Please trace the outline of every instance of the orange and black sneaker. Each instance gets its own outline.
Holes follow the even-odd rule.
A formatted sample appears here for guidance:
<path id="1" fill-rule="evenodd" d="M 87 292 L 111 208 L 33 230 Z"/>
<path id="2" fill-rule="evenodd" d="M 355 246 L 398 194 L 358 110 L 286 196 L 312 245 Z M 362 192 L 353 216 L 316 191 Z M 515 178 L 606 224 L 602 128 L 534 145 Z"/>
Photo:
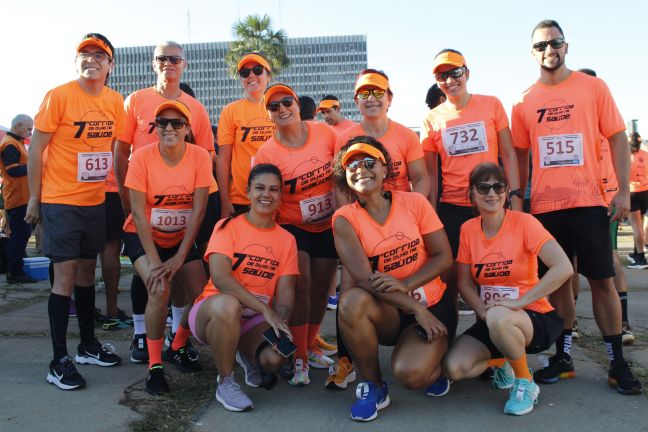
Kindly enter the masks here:
<path id="1" fill-rule="evenodd" d="M 534 381 L 547 384 L 554 383 L 562 379 L 572 378 L 576 376 L 572 359 L 571 357 L 555 355 L 549 358 L 549 365 L 538 370 L 533 375 Z"/>
<path id="2" fill-rule="evenodd" d="M 348 358 L 344 356 L 339 359 L 337 363 L 329 367 L 329 375 L 324 386 L 328 389 L 339 390 L 347 389 L 348 385 L 356 380 L 356 373 L 353 365 Z"/>

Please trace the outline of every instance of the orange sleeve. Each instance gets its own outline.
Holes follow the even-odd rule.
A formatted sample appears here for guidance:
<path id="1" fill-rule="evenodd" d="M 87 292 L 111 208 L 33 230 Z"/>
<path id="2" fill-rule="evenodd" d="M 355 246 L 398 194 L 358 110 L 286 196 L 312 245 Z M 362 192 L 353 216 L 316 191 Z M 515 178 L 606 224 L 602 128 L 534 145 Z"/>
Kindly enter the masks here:
<path id="1" fill-rule="evenodd" d="M 351 224 L 354 231 L 358 232 L 357 225 L 353 212 L 353 204 L 346 204 L 337 210 L 332 217 L 332 226 L 335 226 L 335 221 L 338 217 L 342 217 Z"/>
<path id="2" fill-rule="evenodd" d="M 289 244 L 289 248 L 285 249 L 286 255 L 282 261 L 284 263 L 285 263 L 279 273 L 280 276 L 287 275 L 299 275 L 298 262 L 298 256 L 295 238 L 290 234 Z"/>
<path id="3" fill-rule="evenodd" d="M 230 218 L 227 226 L 221 230 L 220 228 L 226 219 L 221 219 L 216 225 L 213 231 L 213 233 L 210 239 L 203 259 L 208 262 L 210 254 L 218 253 L 227 257 L 233 262 L 234 256 L 234 239 L 232 231 L 232 221 Z"/>
<path id="4" fill-rule="evenodd" d="M 195 187 L 210 187 L 213 181 L 212 168 L 211 157 L 207 151 L 200 147 L 193 147 L 194 150 L 196 150 L 196 155 L 195 166 L 196 172 Z M 188 148 L 190 148 L 188 144 Z"/>
<path id="5" fill-rule="evenodd" d="M 554 238 L 535 217 L 527 214 L 519 214 L 524 217 L 519 221 L 524 223 L 524 235 L 525 247 L 533 254 L 537 256 L 542 248 L 546 243 Z"/>
<path id="6" fill-rule="evenodd" d="M 133 140 L 133 135 L 137 125 L 133 108 L 134 104 L 132 100 L 133 94 L 130 94 L 124 102 L 124 125 L 123 132 L 117 135 L 117 139 L 125 143 L 132 144 Z"/>
<path id="7" fill-rule="evenodd" d="M 512 108 L 511 121 L 511 128 L 514 146 L 520 148 L 530 148 L 530 141 L 529 132 L 522 116 L 520 105 L 521 102 L 516 103 Z"/>
<path id="8" fill-rule="evenodd" d="M 494 97 L 495 124 L 496 131 L 499 132 L 508 127 L 509 127 L 509 122 L 508 117 L 506 113 L 500 100 Z"/>
<path id="9" fill-rule="evenodd" d="M 235 140 L 236 134 L 236 126 L 233 119 L 233 106 L 226 106 L 223 110 L 219 119 L 218 126 L 218 131 L 217 133 L 219 146 L 224 145 L 233 145 Z"/>
<path id="10" fill-rule="evenodd" d="M 471 251 L 470 246 L 470 239 L 474 232 L 472 229 L 475 224 L 469 220 L 462 225 L 460 229 L 460 240 L 457 258 L 456 260 L 461 263 L 468 264 L 472 263 Z"/>
<path id="11" fill-rule="evenodd" d="M 44 98 L 36 115 L 34 121 L 34 127 L 43 132 L 50 133 L 55 131 L 58 127 L 62 112 L 61 101 L 57 91 L 54 89 L 48 92 Z"/>
<path id="12" fill-rule="evenodd" d="M 115 113 L 116 117 L 116 130 L 114 136 L 118 137 L 124 134 L 125 128 L 125 114 L 124 110 L 120 109 Z M 117 97 L 119 102 L 119 107 L 123 107 L 125 102 L 121 94 L 117 93 Z"/>
<path id="13" fill-rule="evenodd" d="M 125 181 L 125 186 L 131 189 L 146 193 L 147 189 L 147 180 L 146 163 L 144 155 L 149 152 L 140 151 L 133 154 L 129 163 L 129 167 Z"/>
<path id="14" fill-rule="evenodd" d="M 600 79 L 597 79 L 597 88 L 596 97 L 599 116 L 599 130 L 607 139 L 616 133 L 625 130 L 624 122 L 615 102 L 608 87 L 604 81 Z"/>
<path id="15" fill-rule="evenodd" d="M 420 228 L 421 235 L 428 234 L 443 229 L 443 225 L 432 206 L 426 198 L 419 194 L 413 192 L 411 193 L 407 193 L 412 199 L 412 206 L 415 206 L 417 210 L 416 212 Z"/>
<path id="16" fill-rule="evenodd" d="M 202 104 L 198 103 L 192 112 L 192 116 L 194 116 L 197 121 L 193 120 L 196 125 L 195 136 L 196 144 L 203 148 L 209 152 L 214 152 L 214 137 L 211 128 L 211 123 L 207 112 Z"/>

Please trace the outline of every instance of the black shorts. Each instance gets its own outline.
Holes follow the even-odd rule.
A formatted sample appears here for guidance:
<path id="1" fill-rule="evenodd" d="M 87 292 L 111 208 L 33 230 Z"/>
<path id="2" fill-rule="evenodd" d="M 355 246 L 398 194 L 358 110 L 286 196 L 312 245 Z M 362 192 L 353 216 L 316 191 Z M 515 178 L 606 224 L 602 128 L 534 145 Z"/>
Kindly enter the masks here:
<path id="1" fill-rule="evenodd" d="M 106 242 L 121 238 L 123 233 L 123 227 L 125 220 L 125 216 L 119 195 L 117 192 L 106 192 L 104 206 L 105 206 L 106 222 L 105 238 Z"/>
<path id="2" fill-rule="evenodd" d="M 449 344 L 454 340 L 458 323 L 458 314 L 453 301 L 452 295 L 447 288 L 441 299 L 435 304 L 429 307 L 428 310 L 447 328 L 447 336 Z M 407 314 L 399 310 L 400 320 L 400 326 L 399 335 L 409 326 L 416 323 L 416 320 L 414 314 Z"/>
<path id="3" fill-rule="evenodd" d="M 475 217 L 474 209 L 470 206 L 462 206 L 441 202 L 438 205 L 438 215 L 443 225 L 451 247 L 453 259 L 456 259 L 458 252 L 460 237 L 460 228 L 465 222 Z"/>
<path id="4" fill-rule="evenodd" d="M 201 245 L 207 243 L 211 237 L 215 225 L 220 218 L 221 209 L 220 196 L 219 191 L 209 194 L 206 208 L 205 215 L 196 238 L 196 244 Z"/>
<path id="5" fill-rule="evenodd" d="M 79 206 L 60 204 L 41 203 L 41 212 L 43 223 L 43 240 L 42 244 L 43 252 L 46 256 L 50 257 L 53 263 L 57 263 L 81 258 L 86 259 L 93 259 L 104 249 L 106 224 L 105 207 L 103 203 L 93 206 Z"/>
<path id="6" fill-rule="evenodd" d="M 295 237 L 298 250 L 306 252 L 311 258 L 324 258 L 337 259 L 338 257 L 337 252 L 335 248 L 332 228 L 321 232 L 312 232 L 304 230 L 293 225 L 286 224 L 281 226 Z"/>
<path id="7" fill-rule="evenodd" d="M 145 255 L 144 249 L 137 234 L 128 232 L 124 232 L 123 238 L 125 247 L 125 253 L 133 264 L 141 257 Z M 164 262 L 173 257 L 179 249 L 180 243 L 170 248 L 165 248 L 155 245 L 159 256 L 162 262 Z M 193 261 L 201 259 L 200 255 L 196 246 L 195 241 L 191 246 L 184 262 L 184 264 Z"/>
<path id="8" fill-rule="evenodd" d="M 630 193 L 631 211 L 640 211 L 642 215 L 646 214 L 648 207 L 648 191 L 636 192 Z"/>
<path id="9" fill-rule="evenodd" d="M 554 310 L 543 314 L 530 310 L 524 309 L 531 320 L 533 328 L 533 334 L 532 339 L 525 350 L 527 354 L 534 354 L 539 353 L 549 348 L 556 340 L 563 330 L 563 320 Z M 502 354 L 497 348 L 492 341 L 485 321 L 479 320 L 463 333 L 478 340 L 488 348 L 491 354 L 491 358 L 503 358 Z"/>
<path id="10" fill-rule="evenodd" d="M 613 266 L 612 247 L 610 233 L 610 223 L 606 207 L 580 207 L 543 213 L 534 215 L 557 241 L 569 257 L 578 256 L 578 271 L 585 277 L 596 279 L 606 279 L 615 275 Z M 543 276 L 548 268 L 539 260 L 539 275 Z"/>

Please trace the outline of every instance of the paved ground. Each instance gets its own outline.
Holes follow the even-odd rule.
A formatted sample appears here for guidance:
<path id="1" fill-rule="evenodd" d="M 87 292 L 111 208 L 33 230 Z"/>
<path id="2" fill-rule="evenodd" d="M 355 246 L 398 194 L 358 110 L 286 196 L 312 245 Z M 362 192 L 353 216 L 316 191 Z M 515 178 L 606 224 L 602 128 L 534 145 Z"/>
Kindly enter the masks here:
<path id="1" fill-rule="evenodd" d="M 48 333 L 47 308 L 48 283 L 21 286 L 6 284 L 2 275 L 0 285 L 0 431 L 49 431 L 53 430 L 118 431 L 129 430 L 131 422 L 143 419 L 142 414 L 164 402 L 152 399 L 142 393 L 146 368 L 127 361 L 131 330 L 112 332 L 97 331 L 102 342 L 111 342 L 126 361 L 117 368 L 78 366 L 88 383 L 88 388 L 77 392 L 63 392 L 45 382 L 51 349 Z M 370 426 L 372 431 L 427 430 L 431 429 L 497 431 L 518 428 L 526 430 L 625 431 L 648 431 L 648 400 L 645 393 L 639 396 L 621 396 L 606 386 L 603 348 L 592 317 L 589 290 L 586 283 L 582 282 L 583 289 L 577 308 L 579 324 L 587 336 L 575 346 L 574 353 L 578 375 L 575 379 L 541 387 L 539 403 L 533 414 L 519 418 L 503 415 L 502 410 L 508 393 L 490 389 L 487 383 L 478 381 L 459 382 L 445 398 L 427 398 L 419 391 L 404 390 L 395 383 L 389 367 L 389 350 L 380 351 L 386 381 L 390 384 L 391 405 Z M 196 431 L 283 430 L 354 430 L 370 427 L 350 421 L 348 411 L 354 399 L 354 389 L 334 393 L 324 389 L 325 371 L 311 371 L 311 386 L 294 389 L 281 380 L 273 391 L 245 389 L 255 402 L 255 409 L 248 413 L 229 413 L 214 401 L 205 403 L 190 413 L 194 420 L 191 428 Z M 630 293 L 630 318 L 638 338 L 637 343 L 626 350 L 626 357 L 634 363 L 646 383 L 648 376 L 648 270 L 627 270 Z M 203 397 L 207 400 L 213 397 L 215 373 L 212 369 L 201 375 Z M 125 275 L 121 284 L 120 307 L 129 311 L 129 276 Z M 73 354 L 78 340 L 78 330 L 74 317 L 70 322 L 69 350 Z M 323 329 L 323 334 L 333 334 L 333 313 L 328 312 Z M 460 331 L 470 325 L 473 317 L 461 318 Z M 106 303 L 100 291 L 97 297 L 97 306 L 104 309 Z M 628 233 L 625 227 L 621 245 L 628 247 Z M 531 367 L 537 367 L 537 357 L 530 356 Z M 171 374 L 173 388 L 176 375 Z"/>

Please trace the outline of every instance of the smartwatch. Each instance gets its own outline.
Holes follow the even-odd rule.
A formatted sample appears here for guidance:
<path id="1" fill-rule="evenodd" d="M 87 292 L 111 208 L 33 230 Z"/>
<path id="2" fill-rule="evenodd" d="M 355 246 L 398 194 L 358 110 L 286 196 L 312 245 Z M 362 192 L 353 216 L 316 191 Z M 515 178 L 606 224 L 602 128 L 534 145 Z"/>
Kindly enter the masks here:
<path id="1" fill-rule="evenodd" d="M 516 196 L 520 199 L 523 199 L 520 189 L 516 189 L 509 192 L 509 197 Z"/>

